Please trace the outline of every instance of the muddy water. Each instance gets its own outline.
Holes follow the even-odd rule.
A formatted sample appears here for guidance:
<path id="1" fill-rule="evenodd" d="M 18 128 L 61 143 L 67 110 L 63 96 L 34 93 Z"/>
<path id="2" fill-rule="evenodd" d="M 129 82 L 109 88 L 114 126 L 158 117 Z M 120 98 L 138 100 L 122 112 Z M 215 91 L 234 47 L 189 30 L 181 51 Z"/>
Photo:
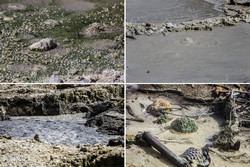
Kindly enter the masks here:
<path id="1" fill-rule="evenodd" d="M 215 10 L 215 5 L 211 3 L 207 2 L 203 0 L 152 0 L 127 0 L 127 20 L 128 22 L 139 23 L 151 22 L 152 23 L 177 22 L 190 21 L 188 20 L 202 19 L 214 17 L 222 15 L 222 13 L 217 10 Z"/>
<path id="2" fill-rule="evenodd" d="M 221 28 L 217 28 L 212 31 L 200 31 L 196 32 L 194 31 L 174 33 L 170 33 L 165 36 L 161 35 L 151 36 L 139 36 L 137 40 L 129 40 L 127 46 L 127 82 L 176 82 L 207 82 L 211 83 L 222 82 L 232 82 L 241 83 L 250 81 L 250 31 L 250 25 L 241 23 L 238 26 Z"/>
<path id="3" fill-rule="evenodd" d="M 27 139 L 33 139 L 35 134 L 39 134 L 40 140 L 43 141 L 56 144 L 67 143 L 73 145 L 81 144 L 82 145 L 92 145 L 98 143 L 105 145 L 109 144 L 108 143 L 109 139 L 119 137 L 112 135 L 106 135 L 96 132 L 96 128 L 94 128 L 83 126 L 87 119 L 83 119 L 83 114 L 76 114 L 72 115 L 49 116 L 51 117 L 45 116 L 19 117 L 12 117 L 12 119 L 8 121 L 0 121 L 0 134 L 4 134 L 12 136 L 16 138 Z"/>

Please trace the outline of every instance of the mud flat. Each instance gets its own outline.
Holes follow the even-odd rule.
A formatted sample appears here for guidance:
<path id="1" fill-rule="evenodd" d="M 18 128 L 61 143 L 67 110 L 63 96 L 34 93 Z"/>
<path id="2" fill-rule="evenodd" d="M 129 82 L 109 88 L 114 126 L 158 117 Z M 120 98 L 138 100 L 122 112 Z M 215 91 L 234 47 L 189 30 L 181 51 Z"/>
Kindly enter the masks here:
<path id="1" fill-rule="evenodd" d="M 145 36 L 138 36 L 138 40 L 129 40 L 127 46 L 127 81 L 130 82 L 206 82 L 232 82 L 241 83 L 250 81 L 250 68 L 249 70 L 250 60 L 249 56 L 250 52 L 249 48 L 250 42 L 250 27 L 248 23 L 243 23 L 236 26 L 230 27 L 216 28 L 212 31 L 190 31 L 186 32 L 170 33 L 165 36 L 161 35 Z"/>
<path id="2" fill-rule="evenodd" d="M 0 85 L 0 124 L 1 166 L 17 166 L 23 163 L 28 166 L 100 166 L 100 164 L 107 166 L 123 166 L 124 153 L 123 148 L 124 121 L 123 92 L 123 86 L 119 85 L 48 85 L 9 85 Z M 38 156 L 31 156 L 35 154 Z"/>
<path id="3" fill-rule="evenodd" d="M 132 109 L 134 116 L 127 110 L 127 132 L 126 130 L 127 142 L 132 140 L 131 135 L 135 135 L 141 132 L 150 132 L 154 135 L 167 147 L 177 155 L 181 155 L 188 147 L 200 148 L 211 142 L 211 140 L 221 129 L 225 121 L 220 115 L 216 114 L 204 115 L 199 118 L 193 118 L 196 122 L 198 126 L 198 131 L 191 133 L 183 133 L 177 132 L 171 128 L 172 121 L 177 118 L 184 115 L 187 117 L 197 116 L 205 113 L 210 110 L 211 106 L 210 105 L 211 100 L 214 99 L 214 93 L 225 88 L 224 86 L 230 89 L 237 89 L 232 85 L 219 85 L 215 86 L 209 85 L 165 85 L 163 90 L 160 85 L 155 86 L 147 85 L 133 85 L 128 87 L 127 96 L 127 103 Z M 248 158 L 250 153 L 249 150 L 249 128 L 241 127 L 241 132 L 236 138 L 241 141 L 241 146 L 239 151 L 233 151 L 231 152 L 223 151 L 218 148 L 212 148 L 209 153 L 211 160 L 210 166 L 214 167 L 225 166 L 231 167 L 236 166 L 240 166 L 245 167 L 249 165 L 249 161 Z M 167 158 L 151 147 L 145 144 L 141 143 L 139 144 L 127 144 L 126 157 L 127 165 L 128 167 L 141 166 L 164 166 L 175 167 Z M 161 99 L 171 104 L 173 108 L 178 108 L 185 107 L 180 110 L 172 110 L 168 115 L 169 120 L 164 123 L 159 124 L 155 123 L 158 118 L 152 115 L 152 113 L 148 112 L 148 106 L 154 103 L 155 99 Z M 144 122 L 132 121 L 136 117 L 144 120 Z M 209 100 L 205 103 L 199 103 L 204 100 Z M 227 156 L 231 157 L 230 160 L 226 158 Z M 188 100 L 184 98 L 189 97 L 191 98 Z"/>
<path id="4" fill-rule="evenodd" d="M 156 23 L 173 22 L 173 23 L 199 19 L 203 19 L 220 16 L 222 13 L 215 9 L 215 8 L 214 4 L 201 0 L 195 1 L 197 0 L 176 0 L 178 1 L 166 0 L 165 1 L 159 0 L 152 1 L 148 0 L 128 0 L 127 3 L 127 22 L 138 23 L 146 23 L 144 22 L 152 23 Z"/>

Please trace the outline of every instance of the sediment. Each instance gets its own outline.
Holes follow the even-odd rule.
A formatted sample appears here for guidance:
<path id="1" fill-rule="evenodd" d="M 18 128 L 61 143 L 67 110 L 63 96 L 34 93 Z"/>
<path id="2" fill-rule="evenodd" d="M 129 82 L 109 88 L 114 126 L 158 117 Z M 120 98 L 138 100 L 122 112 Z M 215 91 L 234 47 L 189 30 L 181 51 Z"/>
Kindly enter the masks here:
<path id="1" fill-rule="evenodd" d="M 162 33 L 164 36 L 168 33 L 172 32 L 191 31 L 189 30 L 198 31 L 204 30 L 208 31 L 212 31 L 214 27 L 233 26 L 237 25 L 237 23 L 241 22 L 250 23 L 250 10 L 249 5 L 242 3 L 244 4 L 233 4 L 225 2 L 224 3 L 224 4 L 220 6 L 220 9 L 224 12 L 225 16 L 206 19 L 204 20 L 196 20 L 178 23 L 175 24 L 170 22 L 158 24 L 151 23 L 147 23 L 137 24 L 127 22 L 126 27 L 126 36 L 129 38 L 136 39 L 136 35 L 144 35 L 142 34 L 149 35 L 158 34 Z"/>

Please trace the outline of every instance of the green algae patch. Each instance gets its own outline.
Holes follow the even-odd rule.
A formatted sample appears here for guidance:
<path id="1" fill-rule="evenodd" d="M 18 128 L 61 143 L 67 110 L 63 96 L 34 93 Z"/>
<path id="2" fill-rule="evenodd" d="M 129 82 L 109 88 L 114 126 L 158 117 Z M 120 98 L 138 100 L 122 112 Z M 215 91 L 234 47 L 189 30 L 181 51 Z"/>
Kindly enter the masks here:
<path id="1" fill-rule="evenodd" d="M 189 118 L 183 117 L 181 118 L 179 118 L 173 121 L 171 124 L 172 129 L 173 129 L 178 132 L 186 133 L 190 133 L 195 132 L 198 130 L 198 127 L 195 121 Z"/>

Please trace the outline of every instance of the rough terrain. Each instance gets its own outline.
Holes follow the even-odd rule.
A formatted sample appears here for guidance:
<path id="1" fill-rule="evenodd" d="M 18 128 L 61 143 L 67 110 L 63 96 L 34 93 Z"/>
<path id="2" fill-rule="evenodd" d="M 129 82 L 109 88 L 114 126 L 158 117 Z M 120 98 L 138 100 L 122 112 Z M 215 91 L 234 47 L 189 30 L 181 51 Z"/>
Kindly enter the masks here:
<path id="1" fill-rule="evenodd" d="M 53 144 L 41 142 L 34 140 L 22 140 L 10 138 L 7 136 L 0 136 L 0 153 L 1 151 L 0 160 L 0 166 L 4 167 L 15 166 L 44 166 L 59 167 L 64 166 L 71 167 L 69 166 L 75 167 L 98 166 L 105 166 L 109 167 L 118 166 L 123 166 L 124 152 L 123 147 L 108 147 L 97 144 L 93 146 L 84 146 L 78 145 L 77 147 L 65 144 Z"/>
<path id="2" fill-rule="evenodd" d="M 154 135 L 168 148 L 177 155 L 181 155 L 186 150 L 191 147 L 199 149 L 212 142 L 216 136 L 225 125 L 225 120 L 218 109 L 217 114 L 211 112 L 211 108 L 215 103 L 217 98 L 223 98 L 226 94 L 219 94 L 220 91 L 226 91 L 232 89 L 244 91 L 249 91 L 249 85 L 195 85 L 129 85 L 127 93 L 127 103 L 131 108 L 132 112 L 127 109 L 127 123 L 126 127 L 127 149 L 126 154 L 127 166 L 130 167 L 165 166 L 174 167 L 174 165 L 165 157 L 156 150 L 144 144 L 130 144 L 134 140 L 132 135 L 136 135 L 140 132 L 150 132 Z M 240 140 L 241 143 L 239 151 L 227 151 L 220 148 L 210 148 L 209 154 L 211 159 L 210 167 L 229 166 L 227 167 L 240 166 L 245 167 L 250 165 L 249 158 L 249 128 L 242 126 L 240 133 L 236 136 L 234 140 Z M 177 118 L 181 118 L 182 117 L 187 117 L 193 120 L 197 123 L 198 129 L 196 132 L 188 133 L 181 133 L 174 130 L 172 122 Z M 153 116 L 149 111 L 149 106 L 154 103 L 156 99 L 161 99 L 166 101 L 171 104 L 171 109 L 167 109 L 163 112 L 167 115 L 165 118 Z M 246 101 L 245 105 L 249 107 L 249 94 L 247 95 L 242 95 Z M 242 113 L 249 117 L 249 112 L 246 107 Z M 244 118 L 244 116 L 240 116 L 240 118 Z"/>
<path id="3" fill-rule="evenodd" d="M 122 0 L 101 1 L 93 0 L 89 2 L 82 0 L 37 0 L 33 1 L 3 0 L 0 4 L 0 81 L 5 83 L 16 82 L 22 83 L 27 82 L 47 82 L 51 83 L 72 82 L 76 83 L 105 82 L 105 83 L 122 82 L 124 78 L 123 73 L 124 52 L 123 31 L 123 12 L 124 5 Z"/>
<path id="4" fill-rule="evenodd" d="M 32 166 L 123 166 L 124 152 L 123 148 L 124 122 L 124 89 L 122 85 L 69 85 L 65 84 L 57 85 L 48 84 L 44 85 L 17 85 L 5 84 L 0 86 L 0 142 L 1 162 L 0 166 L 17 166 L 21 165 Z"/>

